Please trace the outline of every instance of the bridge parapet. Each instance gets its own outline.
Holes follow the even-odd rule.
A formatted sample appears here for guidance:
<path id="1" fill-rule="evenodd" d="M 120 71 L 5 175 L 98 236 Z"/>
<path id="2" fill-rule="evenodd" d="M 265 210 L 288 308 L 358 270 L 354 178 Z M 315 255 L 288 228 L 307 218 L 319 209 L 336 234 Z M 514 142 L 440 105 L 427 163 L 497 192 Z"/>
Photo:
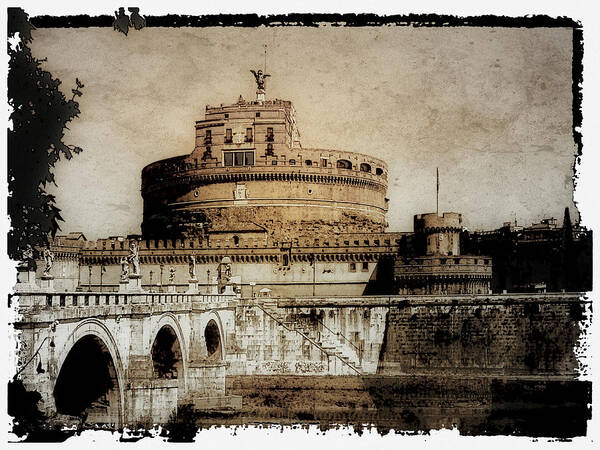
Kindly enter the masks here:
<path id="1" fill-rule="evenodd" d="M 29 318 L 45 316 L 49 313 L 72 312 L 68 314 L 79 318 L 101 316 L 113 311 L 142 313 L 146 310 L 150 313 L 155 310 L 180 312 L 193 309 L 210 309 L 228 307 L 236 299 L 236 295 L 216 294 L 149 293 L 139 293 L 73 292 L 34 291 L 30 292 L 20 292 L 11 298 L 18 300 L 19 312 Z"/>

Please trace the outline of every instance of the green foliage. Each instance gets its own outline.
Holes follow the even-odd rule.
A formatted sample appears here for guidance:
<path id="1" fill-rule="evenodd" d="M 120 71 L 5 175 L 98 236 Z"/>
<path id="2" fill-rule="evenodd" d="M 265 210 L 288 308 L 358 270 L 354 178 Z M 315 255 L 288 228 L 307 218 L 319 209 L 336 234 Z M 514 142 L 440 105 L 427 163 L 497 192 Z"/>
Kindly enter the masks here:
<path id="1" fill-rule="evenodd" d="M 79 105 L 74 99 L 82 94 L 83 85 L 77 79 L 76 88 L 72 90 L 73 97 L 68 101 L 59 89 L 61 81 L 41 68 L 41 61 L 33 57 L 28 46 L 32 41 L 31 31 L 34 27 L 29 23 L 27 14 L 21 8 L 8 8 L 8 37 L 18 37 L 17 45 L 8 44 L 9 63 L 8 82 L 8 98 L 12 111 L 9 118 L 13 128 L 8 130 L 8 186 L 9 190 L 8 207 L 12 228 L 8 234 L 8 254 L 13 260 L 24 261 L 35 257 L 36 248 L 46 244 L 50 235 L 54 236 L 59 228 L 58 221 L 62 220 L 54 197 L 46 192 L 47 183 L 56 183 L 51 169 L 61 157 L 69 159 L 82 149 L 63 142 L 65 128 L 70 121 L 80 114 Z"/>

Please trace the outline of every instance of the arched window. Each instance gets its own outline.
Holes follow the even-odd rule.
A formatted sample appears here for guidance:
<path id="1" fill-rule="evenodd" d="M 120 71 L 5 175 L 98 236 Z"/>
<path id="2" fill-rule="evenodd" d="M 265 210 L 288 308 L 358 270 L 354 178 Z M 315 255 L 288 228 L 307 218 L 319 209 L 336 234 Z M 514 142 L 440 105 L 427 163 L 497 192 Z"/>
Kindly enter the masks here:
<path id="1" fill-rule="evenodd" d="M 268 143 L 266 147 L 266 156 L 273 156 L 274 154 L 273 149 L 273 145 L 272 143 Z"/>
<path id="2" fill-rule="evenodd" d="M 360 166 L 360 171 L 365 172 L 371 173 L 371 166 L 369 164 L 365 163 L 361 163 Z"/>
<path id="3" fill-rule="evenodd" d="M 238 238 L 240 237 L 236 235 L 234 236 L 233 237 L 233 241 L 235 246 L 239 245 L 240 238 Z"/>
<path id="4" fill-rule="evenodd" d="M 376 168 L 376 175 L 382 175 L 383 173 L 383 169 L 379 168 Z"/>
<path id="5" fill-rule="evenodd" d="M 296 160 L 294 159 L 290 159 L 289 161 L 289 165 L 294 165 L 296 164 Z"/>
<path id="6" fill-rule="evenodd" d="M 352 170 L 352 164 L 350 161 L 341 159 L 337 161 L 337 168 L 346 169 L 350 170 L 351 168 Z"/>
<path id="7" fill-rule="evenodd" d="M 312 161 L 310 160 L 305 160 L 305 165 L 308 166 L 312 166 Z"/>

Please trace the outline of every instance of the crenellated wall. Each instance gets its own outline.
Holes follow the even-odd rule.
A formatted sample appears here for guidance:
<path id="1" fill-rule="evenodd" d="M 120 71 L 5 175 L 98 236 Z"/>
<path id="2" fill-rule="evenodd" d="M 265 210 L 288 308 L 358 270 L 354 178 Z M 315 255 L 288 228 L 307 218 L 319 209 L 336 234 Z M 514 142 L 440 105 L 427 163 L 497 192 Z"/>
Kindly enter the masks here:
<path id="1" fill-rule="evenodd" d="M 288 241 L 275 240 L 266 236 L 226 233 L 205 238 L 146 240 L 139 241 L 142 284 L 146 290 L 161 291 L 167 288 L 170 267 L 175 269 L 175 284 L 179 293 L 187 290 L 189 278 L 189 260 L 193 255 L 197 262 L 196 272 L 201 292 L 208 290 L 220 261 L 225 255 L 231 258 L 233 274 L 241 276 L 241 294 L 249 298 L 263 288 L 270 288 L 275 296 L 313 295 L 361 295 L 369 290 L 376 282 L 383 287 L 386 277 L 391 280 L 391 263 L 404 233 L 378 233 L 367 236 L 361 234 L 321 235 L 317 237 L 301 237 Z M 121 269 L 120 261 L 129 255 L 129 240 L 123 236 L 93 241 L 82 241 L 68 259 L 53 246 L 56 256 L 51 272 L 54 277 L 55 288 L 60 291 L 77 289 L 108 292 L 117 290 Z M 40 280 L 44 267 L 44 261 L 38 261 L 36 279 Z M 389 277 L 385 276 L 380 268 L 390 265 Z M 250 282 L 255 283 L 255 289 L 251 287 Z"/>

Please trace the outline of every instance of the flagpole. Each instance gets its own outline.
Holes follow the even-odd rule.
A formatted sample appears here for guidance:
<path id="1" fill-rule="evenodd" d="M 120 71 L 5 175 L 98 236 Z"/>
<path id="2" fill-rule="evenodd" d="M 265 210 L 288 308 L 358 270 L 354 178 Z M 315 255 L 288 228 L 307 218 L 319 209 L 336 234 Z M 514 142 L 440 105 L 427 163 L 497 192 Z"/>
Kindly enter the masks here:
<path id="1" fill-rule="evenodd" d="M 267 46 L 268 45 L 264 44 L 264 50 L 265 48 L 264 57 L 264 72 L 266 75 L 266 70 L 267 54 Z"/>
<path id="2" fill-rule="evenodd" d="M 439 215 L 439 168 L 436 168 L 436 214 Z"/>

